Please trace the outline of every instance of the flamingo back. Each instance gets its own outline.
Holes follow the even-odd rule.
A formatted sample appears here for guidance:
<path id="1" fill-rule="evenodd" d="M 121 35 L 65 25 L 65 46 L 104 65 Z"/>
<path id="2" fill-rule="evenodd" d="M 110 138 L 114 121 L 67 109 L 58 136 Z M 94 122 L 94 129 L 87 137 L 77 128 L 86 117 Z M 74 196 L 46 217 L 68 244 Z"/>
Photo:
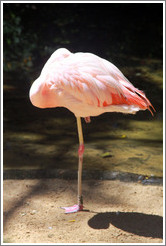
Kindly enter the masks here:
<path id="1" fill-rule="evenodd" d="M 74 54 L 65 49 L 60 49 L 52 55 L 45 65 L 38 80 L 40 85 L 38 92 L 41 96 L 40 101 L 42 101 L 42 107 L 66 107 L 77 116 L 88 117 L 86 116 L 98 115 L 105 112 L 110 112 L 114 111 L 126 113 L 134 113 L 140 110 L 144 110 L 148 109 L 152 114 L 151 106 L 154 109 L 153 107 L 143 92 L 133 86 L 117 67 L 108 61 L 90 53 L 76 53 Z"/>

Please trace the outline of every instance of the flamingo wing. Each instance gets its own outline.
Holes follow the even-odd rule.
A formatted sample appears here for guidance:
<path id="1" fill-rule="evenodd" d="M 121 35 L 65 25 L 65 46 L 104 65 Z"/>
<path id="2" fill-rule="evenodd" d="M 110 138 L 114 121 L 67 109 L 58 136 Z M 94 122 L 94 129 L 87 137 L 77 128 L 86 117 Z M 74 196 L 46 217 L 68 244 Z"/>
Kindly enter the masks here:
<path id="1" fill-rule="evenodd" d="M 148 100 L 143 92 L 135 88 L 127 79 L 121 72 L 118 68 L 111 63 L 97 56 L 90 53 L 79 53 L 73 54 L 71 53 L 63 59 L 57 62 L 56 61 L 52 63 L 47 68 L 46 72 L 43 68 L 42 74 L 45 73 L 46 74 L 49 70 L 49 75 L 47 80 L 49 84 L 51 89 L 59 90 L 61 94 L 65 96 L 61 102 L 63 106 L 67 107 L 66 104 L 70 103 L 76 103 L 81 102 L 85 105 L 93 105 L 99 107 L 105 107 L 113 105 L 135 105 L 142 109 L 150 109 L 151 104 Z"/>

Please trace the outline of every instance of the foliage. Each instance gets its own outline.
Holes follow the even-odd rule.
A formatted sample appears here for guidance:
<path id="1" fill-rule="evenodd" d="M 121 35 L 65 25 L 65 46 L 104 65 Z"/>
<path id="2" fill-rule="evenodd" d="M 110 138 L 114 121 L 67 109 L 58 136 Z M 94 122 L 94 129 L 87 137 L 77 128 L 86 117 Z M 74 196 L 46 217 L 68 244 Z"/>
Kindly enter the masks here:
<path id="1" fill-rule="evenodd" d="M 32 40 L 28 32 L 26 35 L 23 35 L 23 26 L 22 22 L 21 17 L 16 15 L 16 13 L 9 11 L 5 17 L 3 22 L 4 28 L 3 26 L 4 34 L 4 70 L 14 70 L 19 67 L 26 70 L 32 66 L 32 55 L 35 48 L 35 42 L 31 43 L 31 45 L 29 45 L 29 41 Z M 36 38 L 34 34 L 33 39 L 35 39 Z"/>
<path id="2" fill-rule="evenodd" d="M 150 3 L 146 4 L 120 3 L 110 4 L 96 3 L 30 3 L 4 3 L 4 29 L 4 71 L 19 69 L 23 71 L 29 71 L 36 67 L 44 63 L 53 51 L 60 47 L 65 47 L 74 52 L 81 51 L 86 52 L 92 52 L 110 59 L 110 57 L 116 56 L 122 53 L 144 57 L 162 57 L 162 4 Z"/>

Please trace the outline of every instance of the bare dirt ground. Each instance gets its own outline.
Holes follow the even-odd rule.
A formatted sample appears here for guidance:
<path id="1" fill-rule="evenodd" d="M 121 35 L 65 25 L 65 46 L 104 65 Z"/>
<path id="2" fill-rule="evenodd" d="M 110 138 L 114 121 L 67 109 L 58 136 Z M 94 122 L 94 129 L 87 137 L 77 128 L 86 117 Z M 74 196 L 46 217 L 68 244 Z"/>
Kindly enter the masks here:
<path id="1" fill-rule="evenodd" d="M 50 179 L 13 180 L 4 180 L 4 242 L 13 243 L 120 243 L 162 243 L 163 219 L 163 190 L 162 185 L 146 185 L 136 182 L 122 182 L 118 180 L 83 180 L 84 207 L 85 211 L 72 214 L 64 214 L 64 211 L 59 208 L 65 206 L 76 204 L 77 184 L 77 180 Z"/>

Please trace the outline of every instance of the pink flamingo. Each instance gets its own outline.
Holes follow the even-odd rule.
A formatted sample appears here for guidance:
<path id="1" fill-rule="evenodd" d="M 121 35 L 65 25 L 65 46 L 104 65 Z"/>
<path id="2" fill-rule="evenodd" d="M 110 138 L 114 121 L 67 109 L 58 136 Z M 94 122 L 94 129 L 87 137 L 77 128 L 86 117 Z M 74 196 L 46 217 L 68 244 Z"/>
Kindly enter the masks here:
<path id="1" fill-rule="evenodd" d="M 116 66 L 106 60 L 99 57 L 91 53 L 83 53 L 79 52 L 74 54 L 64 48 L 60 48 L 53 53 L 44 66 L 40 75 L 31 86 L 30 93 L 30 99 L 33 105 L 40 108 L 65 107 L 76 115 L 79 140 L 79 144 L 78 155 L 79 159 L 78 164 L 78 204 L 71 207 L 62 207 L 65 211 L 66 214 L 83 210 L 82 183 L 82 169 L 83 161 L 84 145 L 81 121 L 81 117 L 84 117 L 86 122 L 90 122 L 90 116 L 97 116 L 106 112 L 118 112 L 134 114 L 138 111 L 147 109 L 153 114 L 150 107 L 155 111 L 152 105 L 146 97 L 144 93 L 133 86 Z"/>

